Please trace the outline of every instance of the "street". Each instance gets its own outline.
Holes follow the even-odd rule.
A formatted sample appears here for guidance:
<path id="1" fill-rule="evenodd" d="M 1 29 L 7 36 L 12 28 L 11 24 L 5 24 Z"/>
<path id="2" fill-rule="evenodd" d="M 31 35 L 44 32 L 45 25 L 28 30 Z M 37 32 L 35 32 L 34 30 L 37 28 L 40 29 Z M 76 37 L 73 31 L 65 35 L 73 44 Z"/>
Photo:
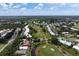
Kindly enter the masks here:
<path id="1" fill-rule="evenodd" d="M 3 49 L 0 49 L 0 53 L 1 52 L 9 45 L 13 43 L 17 36 L 19 31 L 19 28 L 17 28 L 14 33 L 12 37 L 10 39 L 7 44 L 3 45 L 5 46 L 1 48 Z"/>

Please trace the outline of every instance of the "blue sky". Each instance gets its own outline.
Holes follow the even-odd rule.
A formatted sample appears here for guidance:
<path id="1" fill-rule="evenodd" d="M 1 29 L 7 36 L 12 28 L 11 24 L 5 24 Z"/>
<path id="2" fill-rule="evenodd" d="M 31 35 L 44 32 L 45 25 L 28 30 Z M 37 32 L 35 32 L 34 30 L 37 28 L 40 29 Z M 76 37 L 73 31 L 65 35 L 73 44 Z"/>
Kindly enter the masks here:
<path id="1" fill-rule="evenodd" d="M 0 3 L 0 16 L 20 16 L 25 15 L 23 16 L 28 15 L 79 15 L 79 3 Z"/>

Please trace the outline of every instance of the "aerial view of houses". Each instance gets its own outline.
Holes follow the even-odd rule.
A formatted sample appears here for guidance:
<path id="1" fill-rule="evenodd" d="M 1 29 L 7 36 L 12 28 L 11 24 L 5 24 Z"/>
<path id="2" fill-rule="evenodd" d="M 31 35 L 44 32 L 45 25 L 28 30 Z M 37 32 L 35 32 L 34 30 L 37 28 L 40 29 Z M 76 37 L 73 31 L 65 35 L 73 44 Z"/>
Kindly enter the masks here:
<path id="1" fill-rule="evenodd" d="M 72 14 L 72 11 L 68 12 L 67 11 L 72 9 L 74 11 L 73 9 L 75 9 L 76 10 L 77 7 L 71 8 L 71 5 L 75 5 L 75 4 L 66 4 L 70 6 L 68 7 L 65 4 L 64 7 L 63 6 L 61 6 L 61 4 L 52 4 L 50 5 L 50 4 L 42 4 L 42 3 L 32 4 L 30 3 L 26 5 L 26 4 L 20 4 L 20 3 L 17 4 L 17 3 L 16 4 L 9 4 L 7 3 L 7 4 L 0 4 L 0 6 L 2 6 L 2 7 L 0 7 L 1 9 L 0 9 L 0 12 L 3 9 L 3 11 L 0 13 L 0 56 L 79 56 L 79 15 L 78 15 L 78 12 L 76 13 L 73 12 L 73 14 Z M 52 8 L 51 8 L 51 10 L 49 10 L 50 9 L 49 7 L 52 7 L 53 6 L 53 7 L 57 7 L 58 8 L 58 6 L 60 6 L 58 10 L 57 9 L 56 10 L 52 10 Z M 55 12 L 59 10 L 63 10 L 63 12 Z M 66 9 L 62 9 L 65 8 L 65 6 L 66 6 Z M 29 5 L 32 7 L 29 7 Z M 43 7 L 43 6 L 46 6 L 46 7 Z M 3 5 L 5 6 L 4 8 Z M 28 9 L 27 11 L 26 9 Z M 65 10 L 66 12 L 64 12 Z M 64 13 L 66 13 L 65 15 Z M 79 4 L 78 4 L 79 7 Z M 34 8 L 34 7 L 36 7 Z M 7 8 L 9 8 L 7 9 Z M 31 8 L 33 8 L 31 9 Z M 12 10 L 12 9 L 14 9 Z M 18 9 L 20 9 L 18 10 Z M 5 11 L 5 10 L 7 10 Z M 19 10 L 21 10 L 19 11 Z M 46 11 L 46 10 L 48 10 Z M 53 11 L 55 11 L 53 12 Z M 7 7 L 6 7 L 7 6 Z M 17 7 L 18 6 L 18 7 Z M 6 7 L 6 8 L 5 8 Z M 27 7 L 27 8 L 26 7 Z M 42 9 L 43 8 L 43 9 Z M 70 9 L 69 8 L 70 8 Z M 4 13 L 5 12 L 5 13 Z M 74 16 L 75 15 L 75 16 Z M 77 15 L 78 15 L 78 16 Z"/>

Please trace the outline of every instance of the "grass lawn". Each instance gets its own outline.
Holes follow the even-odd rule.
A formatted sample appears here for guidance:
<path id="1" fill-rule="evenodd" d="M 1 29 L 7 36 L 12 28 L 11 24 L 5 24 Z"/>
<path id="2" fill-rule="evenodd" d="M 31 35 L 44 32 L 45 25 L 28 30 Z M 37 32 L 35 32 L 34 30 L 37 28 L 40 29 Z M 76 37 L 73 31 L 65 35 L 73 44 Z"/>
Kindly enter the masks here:
<path id="1" fill-rule="evenodd" d="M 73 27 L 79 30 L 79 23 L 74 26 Z"/>
<path id="2" fill-rule="evenodd" d="M 38 32 L 36 33 L 32 33 L 32 36 L 36 38 L 46 38 L 51 39 L 51 37 L 49 33 L 48 32 L 44 32 L 42 28 L 42 27 L 35 25 L 34 26 L 30 26 Z"/>
<path id="3" fill-rule="evenodd" d="M 78 37 L 74 36 L 74 34 L 71 34 L 67 35 L 63 35 L 62 37 L 60 36 L 62 39 L 67 40 L 74 41 L 78 39 L 76 38 Z"/>
<path id="4" fill-rule="evenodd" d="M 0 44 L 0 50 L 4 45 L 6 44 Z"/>
<path id="5" fill-rule="evenodd" d="M 76 50 L 72 48 L 70 48 L 64 45 L 59 46 L 62 48 L 62 51 L 66 51 L 67 52 L 73 56 L 79 56 L 79 52 Z"/>
<path id="6" fill-rule="evenodd" d="M 37 47 L 36 51 L 36 55 L 39 56 L 59 56 L 63 55 L 57 48 L 55 45 L 47 44 L 43 44 L 45 45 L 39 45 L 41 46 Z"/>

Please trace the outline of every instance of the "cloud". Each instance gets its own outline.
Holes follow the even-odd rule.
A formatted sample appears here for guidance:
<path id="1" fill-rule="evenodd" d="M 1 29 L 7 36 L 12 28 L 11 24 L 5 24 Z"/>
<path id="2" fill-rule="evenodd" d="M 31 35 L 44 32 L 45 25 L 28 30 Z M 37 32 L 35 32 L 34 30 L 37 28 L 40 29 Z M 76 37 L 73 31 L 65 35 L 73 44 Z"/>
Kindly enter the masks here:
<path id="1" fill-rule="evenodd" d="M 79 4 L 71 4 L 70 7 L 79 7 Z"/>
<path id="2" fill-rule="evenodd" d="M 60 6 L 66 6 L 68 4 L 66 3 L 60 3 Z"/>
<path id="3" fill-rule="evenodd" d="M 0 4 L 0 5 L 3 9 L 7 9 L 8 7 L 8 5 L 4 3 Z"/>
<path id="4" fill-rule="evenodd" d="M 35 7 L 34 8 L 34 9 L 38 9 L 41 10 L 42 8 L 38 6 L 37 6 Z"/>
<path id="5" fill-rule="evenodd" d="M 50 7 L 50 10 L 54 10 L 55 8 L 54 7 Z"/>
<path id="6" fill-rule="evenodd" d="M 77 10 L 78 12 L 79 8 L 79 4 L 77 3 L 59 3 L 57 4 L 51 4 L 50 10 L 55 10 L 59 11 L 57 10 L 62 11 L 76 11 Z"/>
<path id="7" fill-rule="evenodd" d="M 42 7 L 45 6 L 41 3 L 40 3 L 37 5 Z"/>
<path id="8" fill-rule="evenodd" d="M 14 5 L 13 8 L 17 8 L 21 7 L 21 5 Z"/>
<path id="9" fill-rule="evenodd" d="M 15 4 L 11 3 L 2 3 L 0 4 L 1 8 L 2 9 L 6 9 L 13 8 L 11 7 Z"/>
<path id="10" fill-rule="evenodd" d="M 24 7 L 22 8 L 20 9 L 22 10 L 26 10 L 28 9 Z"/>
<path id="11" fill-rule="evenodd" d="M 79 9 L 78 5 L 79 7 L 79 4 L 68 4 L 70 3 L 64 4 L 65 3 L 61 4 L 62 3 L 55 4 L 57 3 L 49 4 L 45 4 L 41 3 L 33 5 L 33 6 L 29 4 L 24 3 L 26 4 L 18 4 L 10 3 L 8 4 L 0 4 L 0 16 L 1 15 L 79 15 L 78 13 L 79 11 L 78 7 Z M 31 6 L 35 8 L 33 8 L 29 7 Z M 2 7 L 3 9 L 2 11 L 1 9 Z M 26 7 L 26 5 L 27 5 L 27 6 Z M 46 10 L 48 11 L 45 11 Z"/>
<path id="12" fill-rule="evenodd" d="M 1 3 L 0 5 L 3 7 L 7 7 L 8 5 L 4 3 Z"/>
<path id="13" fill-rule="evenodd" d="M 24 4 L 20 4 L 10 3 L 1 3 L 0 5 L 2 9 L 8 9 L 19 8 L 22 6 L 27 5 L 23 3 Z"/>
<path id="14" fill-rule="evenodd" d="M 33 8 L 36 9 L 41 10 L 44 5 L 45 4 L 39 3 L 38 5 Z"/>
<path id="15" fill-rule="evenodd" d="M 37 11 L 33 10 L 29 11 L 30 10 L 23 10 L 15 9 L 15 12 L 14 9 L 10 9 L 5 11 L 4 10 L 0 10 L 0 16 L 5 16 L 3 15 L 8 16 L 20 16 L 27 15 L 25 16 L 30 15 L 32 16 L 37 15 L 79 15 L 79 11 L 41 11 L 35 10 Z"/>

